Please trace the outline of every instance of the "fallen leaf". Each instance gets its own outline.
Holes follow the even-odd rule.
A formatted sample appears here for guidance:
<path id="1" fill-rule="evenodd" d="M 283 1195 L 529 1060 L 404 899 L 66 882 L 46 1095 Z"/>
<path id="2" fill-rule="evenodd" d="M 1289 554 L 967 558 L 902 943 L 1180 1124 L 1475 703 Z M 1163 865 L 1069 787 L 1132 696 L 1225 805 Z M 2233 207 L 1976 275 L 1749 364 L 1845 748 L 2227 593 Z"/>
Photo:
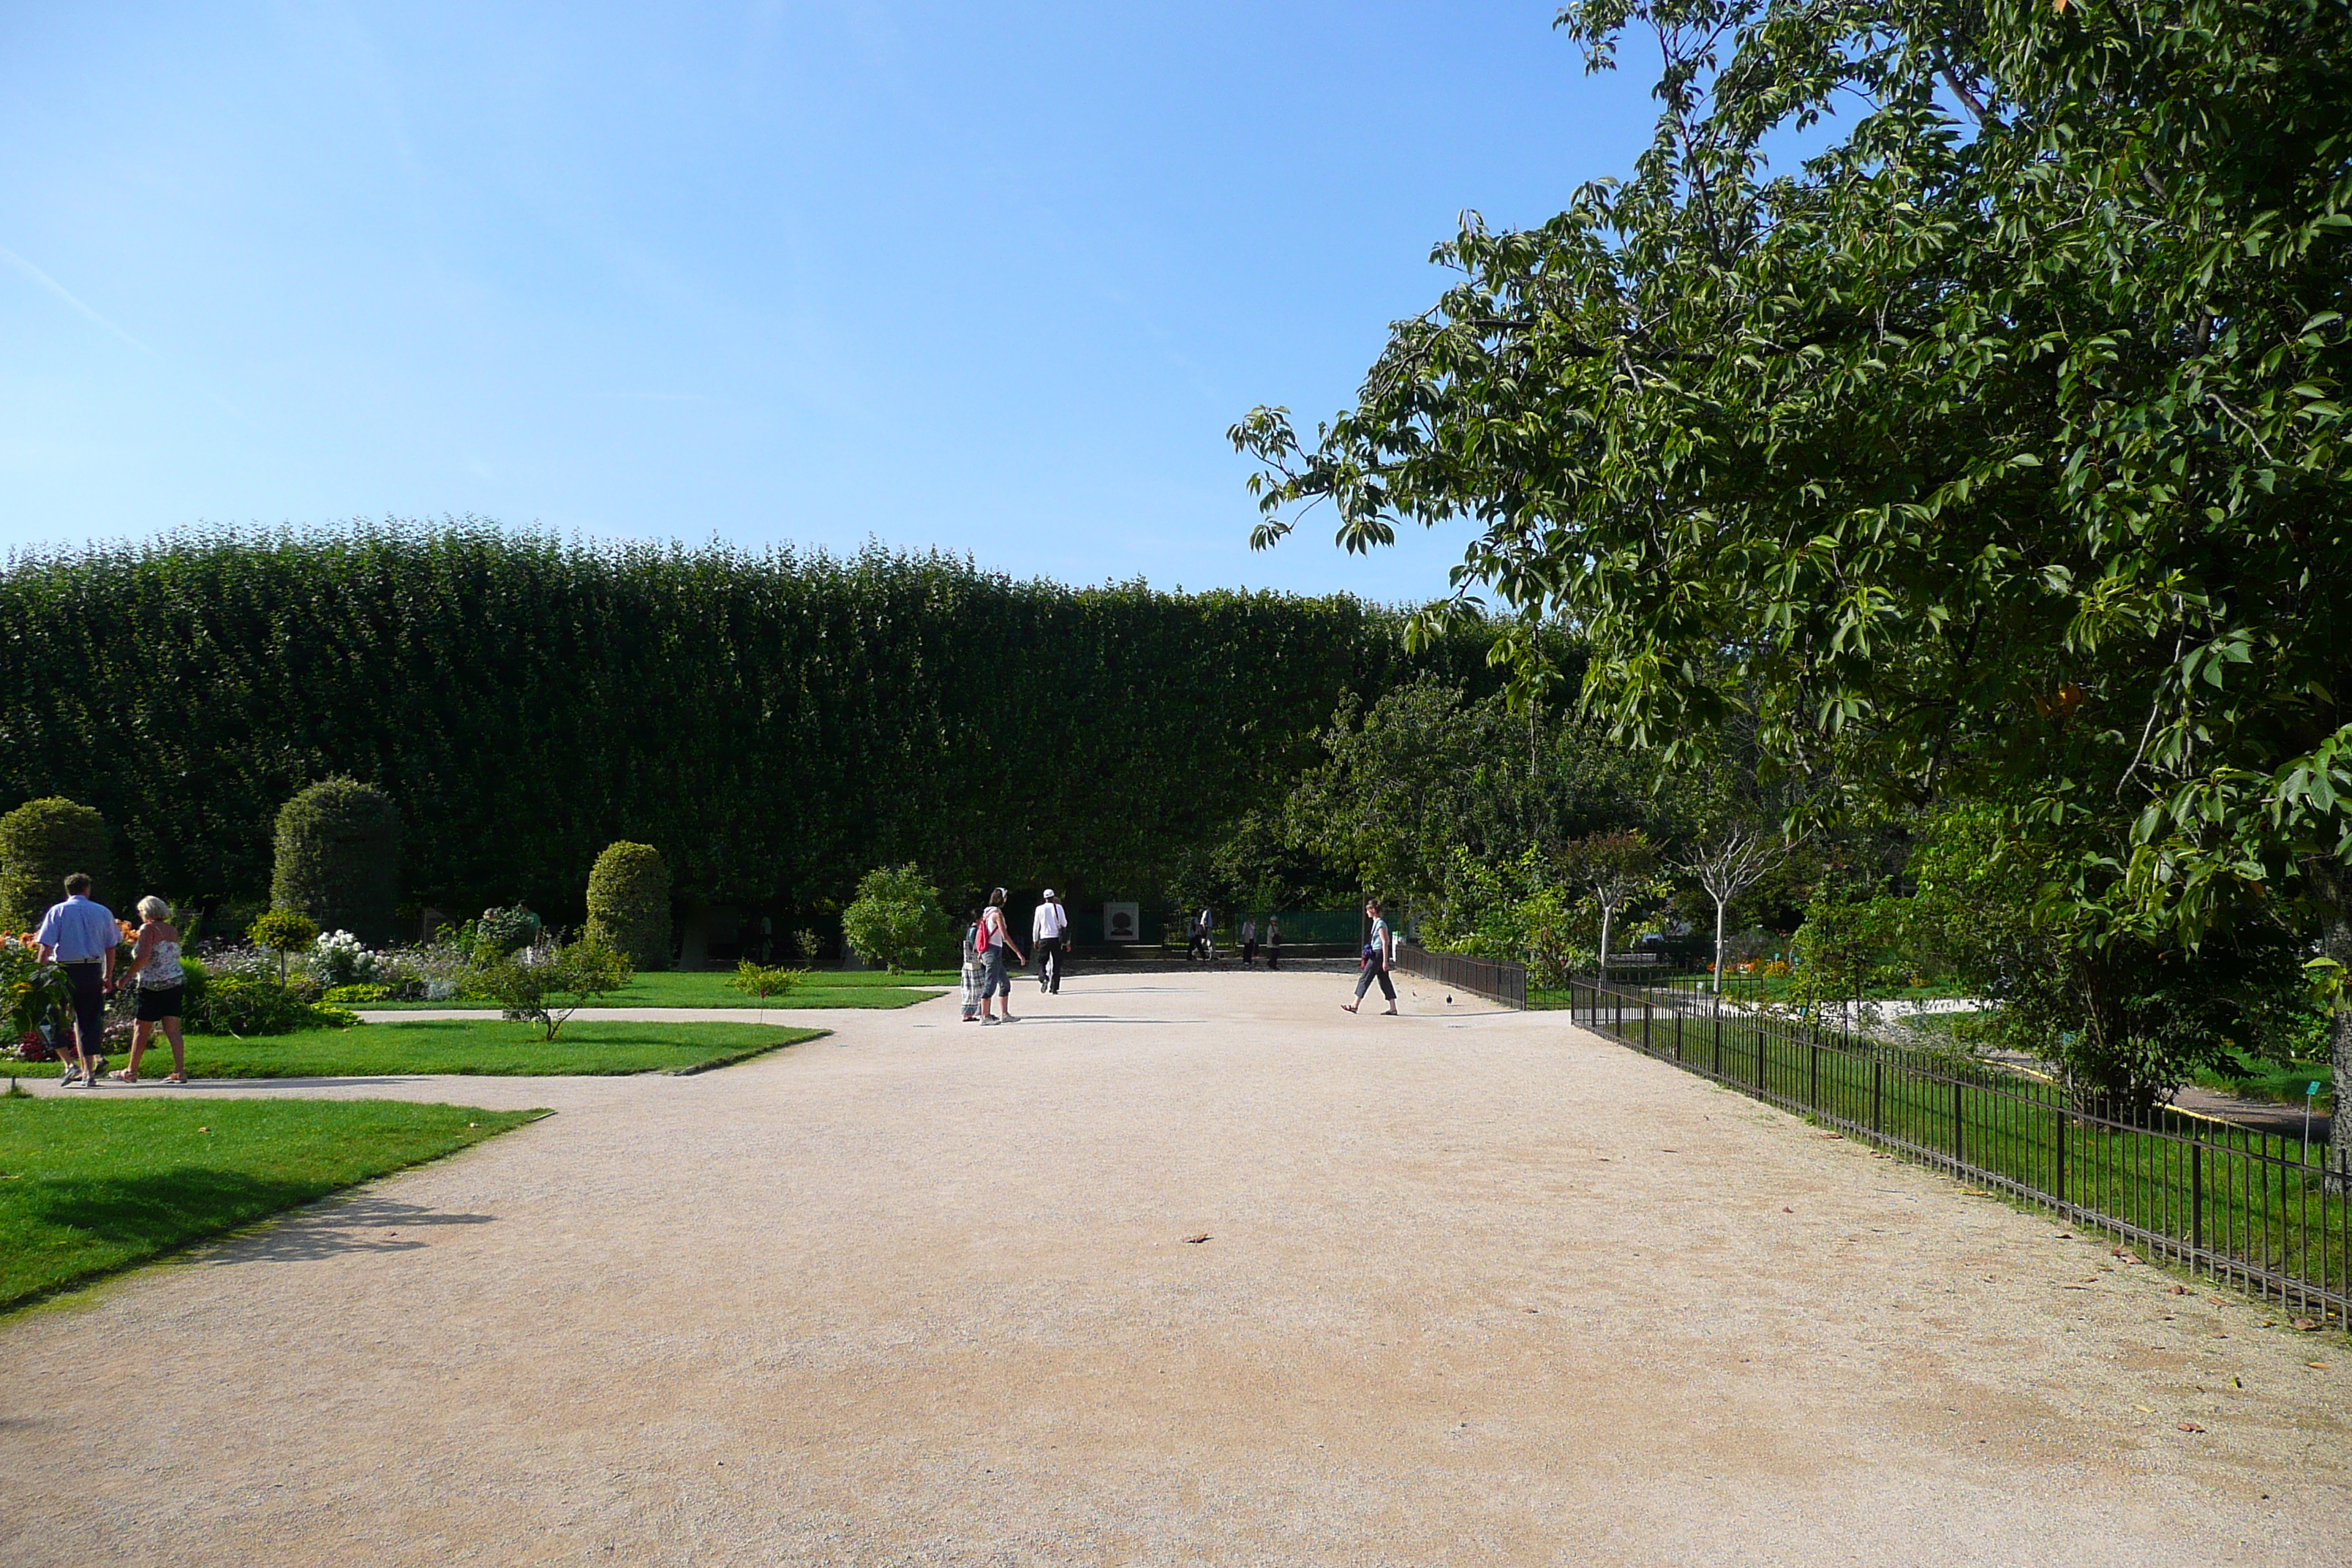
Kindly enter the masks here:
<path id="1" fill-rule="evenodd" d="M 2175 1284 L 2170 1289 L 2168 1293 L 2175 1296 L 2180 1296 L 2188 1294 L 2185 1286 L 2179 1284 Z"/>
<path id="2" fill-rule="evenodd" d="M 2305 1363 L 2309 1367 L 2316 1369 L 2326 1369 L 2330 1363 L 2320 1361 L 2315 1361 Z"/>
<path id="3" fill-rule="evenodd" d="M 2314 1320 L 2298 1317 L 2290 1321 L 2292 1327 L 2298 1331 L 2308 1332 L 2317 1330 L 2320 1325 Z"/>
<path id="4" fill-rule="evenodd" d="M 2177 1429 L 2185 1433 L 2202 1433 L 2206 1431 L 2205 1427 L 2194 1422 L 2181 1422 L 2177 1425 Z"/>
<path id="5" fill-rule="evenodd" d="M 1183 1238 L 1187 1244 L 1198 1244 L 1204 1243 L 1211 1239 L 1210 1233 L 1200 1233 Z"/>
<path id="6" fill-rule="evenodd" d="M 1845 1135 L 1832 1131 L 1816 1135 L 1823 1140 L 1842 1141 Z"/>
<path id="7" fill-rule="evenodd" d="M 1784 1206 L 1782 1212 L 1788 1214 L 1793 1214 L 1793 1209 L 1790 1207 Z"/>
<path id="8" fill-rule="evenodd" d="M 2136 1405 L 2132 1407 L 2137 1411 L 2143 1413 L 2154 1413 L 2152 1407 L 2137 1405 Z"/>

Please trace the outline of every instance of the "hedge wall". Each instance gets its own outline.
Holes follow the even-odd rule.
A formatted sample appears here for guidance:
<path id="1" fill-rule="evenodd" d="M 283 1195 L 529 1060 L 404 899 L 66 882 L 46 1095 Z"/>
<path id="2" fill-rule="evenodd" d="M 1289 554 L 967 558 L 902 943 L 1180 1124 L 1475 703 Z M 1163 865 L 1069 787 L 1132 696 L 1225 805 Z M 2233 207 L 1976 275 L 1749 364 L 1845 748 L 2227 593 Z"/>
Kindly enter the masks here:
<path id="1" fill-rule="evenodd" d="M 142 889 L 242 897 L 269 885 L 271 826 L 280 804 L 312 781 L 344 773 L 378 784 L 401 807 L 407 897 L 456 911 L 523 896 L 551 914 L 576 919 L 593 858 L 619 837 L 656 846 L 682 893 L 786 910 L 836 905 L 874 865 L 917 860 L 949 888 L 1075 881 L 1090 889 L 1148 894 L 1185 850 L 1214 840 L 1244 806 L 1279 801 L 1343 689 L 1372 691 L 1424 666 L 1483 689 L 1486 639 L 1475 630 L 1417 660 L 1403 654 L 1394 614 L 1349 599 L 1015 583 L 941 556 L 742 553 L 719 548 L 594 547 L 468 525 L 433 530 L 391 524 L 324 532 L 181 537 L 151 545 L 11 562 L 0 574 L 0 804 L 61 793 L 103 812 Z"/>

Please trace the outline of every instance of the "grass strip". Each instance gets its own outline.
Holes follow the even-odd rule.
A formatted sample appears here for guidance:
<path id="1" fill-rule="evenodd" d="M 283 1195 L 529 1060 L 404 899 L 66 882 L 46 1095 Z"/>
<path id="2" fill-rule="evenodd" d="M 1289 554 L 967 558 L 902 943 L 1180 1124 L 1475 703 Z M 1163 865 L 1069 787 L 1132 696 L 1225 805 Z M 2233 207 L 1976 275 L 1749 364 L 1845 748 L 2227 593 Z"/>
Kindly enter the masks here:
<path id="1" fill-rule="evenodd" d="M 547 1113 L 374 1100 L 137 1099 L 100 1094 L 85 1099 L 41 1097 L 0 1098 L 0 1312 L 316 1200 L 358 1183 L 468 1147 Z"/>
<path id="2" fill-rule="evenodd" d="M 191 1035 L 187 1039 L 189 1072 L 196 1079 L 283 1078 L 354 1078 L 436 1074 L 479 1076 L 593 1076 L 704 1071 L 823 1036 L 827 1031 L 739 1023 L 626 1023 L 575 1016 L 551 1043 L 538 1026 L 494 1019 L 422 1020 L 245 1038 Z M 170 1071 L 170 1055 L 160 1036 L 142 1064 L 142 1074 L 158 1079 Z M 58 1065 L 0 1061 L 0 1074 L 57 1076 Z M 93 1096 L 113 1095 L 118 1087 L 109 1083 Z"/>
<path id="3" fill-rule="evenodd" d="M 841 1008 L 898 1009 L 929 999 L 934 993 L 914 987 L 960 985 L 960 973 L 909 973 L 895 976 L 883 972 L 825 972 L 813 975 L 808 984 L 788 995 L 761 998 L 730 988 L 731 972 L 640 972 L 628 986 L 598 1000 L 583 1011 L 617 1007 L 682 1007 L 785 1009 Z M 368 1003 L 368 1010 L 426 1010 L 485 1005 L 459 1000 Z"/>

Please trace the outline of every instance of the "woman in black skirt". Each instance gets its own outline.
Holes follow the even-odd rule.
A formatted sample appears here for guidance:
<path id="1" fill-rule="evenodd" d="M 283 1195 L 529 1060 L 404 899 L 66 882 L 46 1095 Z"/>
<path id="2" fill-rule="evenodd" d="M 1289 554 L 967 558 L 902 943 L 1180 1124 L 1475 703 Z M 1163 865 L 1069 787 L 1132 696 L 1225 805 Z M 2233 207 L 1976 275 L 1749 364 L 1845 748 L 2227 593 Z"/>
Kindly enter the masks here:
<path id="1" fill-rule="evenodd" d="M 185 974 L 181 963 L 181 936 L 171 920 L 172 909 L 166 901 L 152 895 L 142 900 L 138 907 L 142 920 L 131 962 L 118 984 L 134 984 L 138 991 L 132 1039 L 127 1067 L 110 1076 L 124 1083 L 138 1083 L 140 1064 L 159 1022 L 163 1027 L 173 1061 L 173 1071 L 163 1082 L 187 1083 L 181 1016 Z"/>

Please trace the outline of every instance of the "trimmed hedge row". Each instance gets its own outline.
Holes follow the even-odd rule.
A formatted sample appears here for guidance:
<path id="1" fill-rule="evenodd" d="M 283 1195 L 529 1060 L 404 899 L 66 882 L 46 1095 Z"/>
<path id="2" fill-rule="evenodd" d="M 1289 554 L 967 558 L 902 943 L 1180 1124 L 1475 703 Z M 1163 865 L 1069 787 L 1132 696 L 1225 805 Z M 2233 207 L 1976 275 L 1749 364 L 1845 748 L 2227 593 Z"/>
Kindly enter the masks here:
<path id="1" fill-rule="evenodd" d="M 1477 627 L 1418 658 L 1404 654 L 1395 614 L 1350 599 L 1015 583 L 945 557 L 585 545 L 472 526 L 383 526 L 258 537 L 201 536 L 12 563 L 0 573 L 0 803 L 61 794 L 102 811 L 142 888 L 240 897 L 269 886 L 273 818 L 298 790 L 337 774 L 369 782 L 398 804 L 406 897 L 457 911 L 518 897 L 571 919 L 599 849 L 619 838 L 656 847 L 682 895 L 799 909 L 835 907 L 872 866 L 917 861 L 948 888 L 1055 882 L 1148 895 L 1186 852 L 1214 844 L 1244 808 L 1280 801 L 1343 689 L 1371 692 L 1428 668 L 1478 691 L 1493 686 Z M 54 679 L 58 669 L 113 671 L 110 681 Z"/>

